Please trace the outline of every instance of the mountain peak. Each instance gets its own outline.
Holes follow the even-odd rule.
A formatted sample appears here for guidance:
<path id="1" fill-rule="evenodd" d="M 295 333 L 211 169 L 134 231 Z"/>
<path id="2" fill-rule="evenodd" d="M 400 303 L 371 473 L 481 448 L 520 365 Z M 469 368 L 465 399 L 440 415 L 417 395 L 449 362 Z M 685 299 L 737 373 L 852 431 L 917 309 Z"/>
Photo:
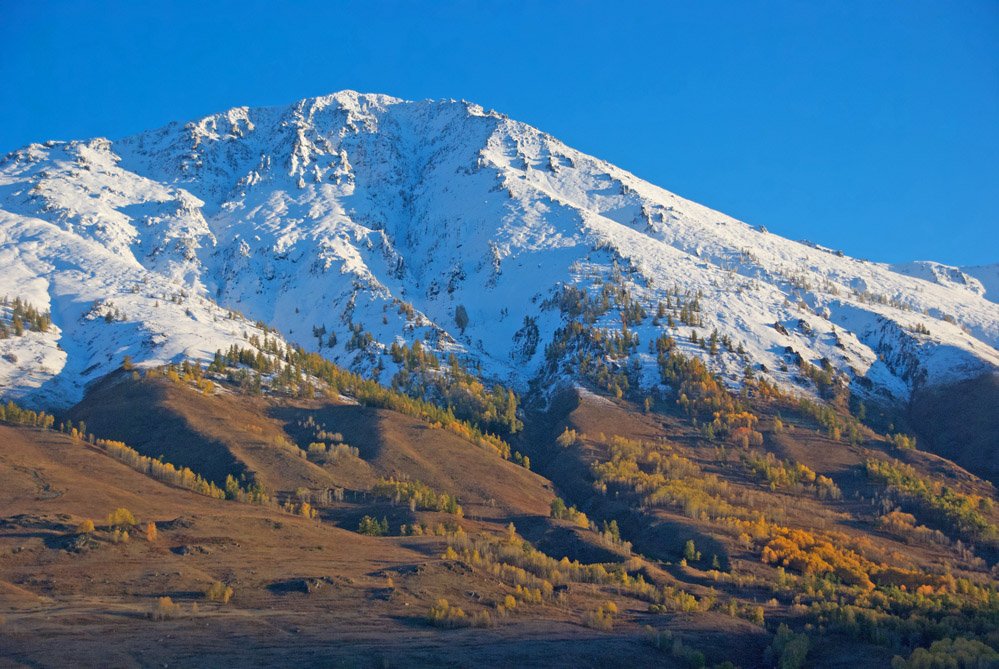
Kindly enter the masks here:
<path id="1" fill-rule="evenodd" d="M 394 373 L 391 345 L 420 341 L 442 355 L 455 355 L 481 367 L 486 375 L 525 388 L 531 380 L 583 379 L 607 387 L 626 382 L 652 393 L 661 382 L 656 346 L 667 339 L 683 355 L 698 357 L 731 386 L 739 386 L 749 373 L 797 392 L 816 394 L 830 383 L 885 398 L 904 399 L 917 387 L 961 378 L 999 367 L 999 306 L 991 300 L 990 270 L 961 270 L 927 262 L 892 266 L 857 260 L 815 244 L 792 242 L 689 201 L 599 159 L 583 154 L 536 129 L 464 101 L 408 101 L 381 95 L 343 91 L 278 107 L 240 108 L 116 140 L 31 145 L 7 157 L 0 168 L 0 236 L 6 295 L 21 295 L 52 315 L 55 330 L 25 339 L 0 341 L 0 352 L 18 360 L 0 363 L 0 380 L 16 394 L 73 402 L 89 379 L 119 364 L 123 354 L 151 365 L 183 355 L 203 357 L 267 328 L 358 371 Z"/>

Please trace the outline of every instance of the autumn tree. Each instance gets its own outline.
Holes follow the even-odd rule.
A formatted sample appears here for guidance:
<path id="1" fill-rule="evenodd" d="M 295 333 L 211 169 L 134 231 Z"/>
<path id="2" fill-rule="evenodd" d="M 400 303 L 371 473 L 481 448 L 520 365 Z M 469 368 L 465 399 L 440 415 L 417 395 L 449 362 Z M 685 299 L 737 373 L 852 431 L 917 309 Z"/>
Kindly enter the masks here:
<path id="1" fill-rule="evenodd" d="M 121 530 L 126 530 L 134 526 L 136 523 L 134 516 L 127 508 L 121 507 L 108 514 L 107 523 L 110 527 Z"/>
<path id="2" fill-rule="evenodd" d="M 232 587 L 226 585 L 220 581 L 216 581 L 206 589 L 204 594 L 207 599 L 224 603 L 228 603 L 234 592 Z"/>
<path id="3" fill-rule="evenodd" d="M 158 598 L 153 610 L 153 618 L 157 620 L 162 620 L 170 618 L 180 613 L 180 605 L 172 601 L 172 598 L 168 596 Z"/>

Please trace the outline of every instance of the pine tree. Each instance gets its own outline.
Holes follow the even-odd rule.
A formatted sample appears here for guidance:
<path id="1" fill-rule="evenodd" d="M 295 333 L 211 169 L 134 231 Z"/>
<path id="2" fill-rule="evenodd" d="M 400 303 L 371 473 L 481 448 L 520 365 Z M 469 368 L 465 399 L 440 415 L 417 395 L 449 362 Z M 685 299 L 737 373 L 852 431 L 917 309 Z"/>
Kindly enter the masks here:
<path id="1" fill-rule="evenodd" d="M 455 310 L 455 323 L 463 334 L 469 322 L 468 314 L 466 308 L 462 305 L 458 305 Z"/>

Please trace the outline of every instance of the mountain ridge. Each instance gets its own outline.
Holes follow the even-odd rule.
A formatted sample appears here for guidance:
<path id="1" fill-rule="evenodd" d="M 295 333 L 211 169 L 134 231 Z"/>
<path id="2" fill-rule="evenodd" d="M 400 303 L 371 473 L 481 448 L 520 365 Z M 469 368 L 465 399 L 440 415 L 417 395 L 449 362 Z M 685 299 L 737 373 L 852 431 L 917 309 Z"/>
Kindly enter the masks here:
<path id="1" fill-rule="evenodd" d="M 625 300 L 647 312 L 623 327 L 640 338 L 624 355 L 604 355 L 609 370 L 627 369 L 638 386 L 652 393 L 659 381 L 652 341 L 667 333 L 680 353 L 700 357 L 732 387 L 738 387 L 749 365 L 755 374 L 797 392 L 816 393 L 799 369 L 802 363 L 830 368 L 834 382 L 882 399 L 903 401 L 918 386 L 946 383 L 999 369 L 999 317 L 992 267 L 952 268 L 936 263 L 874 264 L 813 244 L 789 241 L 677 196 L 597 158 L 580 153 L 541 131 L 466 101 L 420 101 L 343 91 L 278 107 L 239 108 L 116 140 L 34 144 L 9 154 L 0 164 L 0 263 L 7 277 L 0 291 L 51 311 L 56 330 L 1 341 L 0 378 L 12 395 L 63 406 L 77 401 L 88 380 L 116 367 L 125 354 L 142 364 L 160 364 L 183 356 L 210 358 L 213 351 L 279 330 L 284 336 L 359 372 L 392 371 L 389 346 L 420 340 L 437 352 L 480 364 L 485 375 L 523 388 L 540 374 L 567 379 L 566 360 L 546 361 L 545 349 L 571 319 L 561 296 L 575 287 L 597 300 L 608 283 L 623 290 L 588 326 L 619 333 Z M 659 302 L 674 301 L 700 307 L 690 324 L 651 324 Z M 715 354 L 689 337 L 693 329 L 704 343 L 712 333 L 732 343 Z"/>

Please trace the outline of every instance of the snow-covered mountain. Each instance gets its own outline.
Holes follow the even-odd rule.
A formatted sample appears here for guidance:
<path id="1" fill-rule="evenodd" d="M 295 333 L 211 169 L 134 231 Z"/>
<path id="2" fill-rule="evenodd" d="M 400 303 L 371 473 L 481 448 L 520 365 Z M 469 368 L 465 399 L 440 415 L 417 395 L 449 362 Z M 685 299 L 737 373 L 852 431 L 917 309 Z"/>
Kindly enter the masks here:
<path id="1" fill-rule="evenodd" d="M 414 341 L 480 364 L 485 375 L 523 387 L 540 374 L 572 374 L 545 357 L 546 346 L 571 317 L 560 298 L 574 285 L 599 301 L 607 284 L 623 290 L 648 313 L 627 326 L 642 343 L 630 353 L 629 370 L 645 385 L 657 383 L 656 356 L 647 345 L 663 332 L 673 334 L 681 351 L 701 357 L 734 386 L 748 367 L 784 386 L 808 388 L 792 358 L 825 366 L 859 391 L 905 399 L 914 386 L 944 382 L 999 369 L 999 277 L 996 266 L 960 269 L 924 262 L 894 266 L 855 259 L 811 243 L 787 240 L 679 197 L 598 159 L 580 153 L 534 128 L 464 101 L 407 101 L 346 91 L 281 107 L 234 110 L 120 139 L 34 144 L 9 154 L 0 163 L 0 296 L 19 297 L 52 314 L 53 328 L 0 340 L 0 393 L 62 406 L 79 399 L 86 383 L 119 365 L 124 354 L 145 365 L 212 354 L 272 326 L 291 340 L 360 371 L 393 367 L 387 347 Z M 622 329 L 620 290 L 592 326 Z M 692 329 L 705 339 L 714 331 L 732 344 L 714 355 L 690 339 Z M 674 306 L 700 306 L 688 324 L 669 326 Z M 666 319 L 653 321 L 659 302 L 672 304 Z"/>

